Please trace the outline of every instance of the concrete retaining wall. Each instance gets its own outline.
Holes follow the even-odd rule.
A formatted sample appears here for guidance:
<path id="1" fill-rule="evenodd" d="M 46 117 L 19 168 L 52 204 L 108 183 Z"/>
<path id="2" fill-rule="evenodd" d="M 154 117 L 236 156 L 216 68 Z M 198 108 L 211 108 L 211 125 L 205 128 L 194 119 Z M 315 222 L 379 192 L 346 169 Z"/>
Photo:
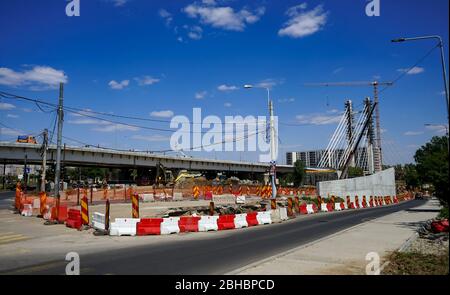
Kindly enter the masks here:
<path id="1" fill-rule="evenodd" d="M 356 194 L 361 199 L 365 195 L 366 197 L 373 196 L 395 196 L 396 192 L 395 181 L 395 173 L 394 168 L 391 168 L 369 176 L 349 179 L 330 181 L 319 182 L 317 186 L 318 195 L 325 197 L 332 195 L 342 197 L 349 195 L 353 198 Z"/>

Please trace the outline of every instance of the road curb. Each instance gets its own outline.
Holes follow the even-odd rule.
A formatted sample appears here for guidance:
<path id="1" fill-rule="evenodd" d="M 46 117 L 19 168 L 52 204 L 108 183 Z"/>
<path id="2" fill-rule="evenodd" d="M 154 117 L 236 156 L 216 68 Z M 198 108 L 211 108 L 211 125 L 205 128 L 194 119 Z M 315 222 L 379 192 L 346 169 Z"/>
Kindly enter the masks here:
<path id="1" fill-rule="evenodd" d="M 230 272 L 225 273 L 225 275 L 236 275 L 241 272 L 255 267 L 263 264 L 270 261 L 286 256 L 295 252 L 302 249 L 312 246 L 316 244 L 347 232 L 371 222 L 373 222 L 384 217 L 401 212 L 406 210 L 402 210 L 384 216 L 369 220 L 337 232 L 327 236 L 297 247 L 279 254 L 274 255 L 259 261 L 255 262 L 234 270 Z M 407 240 L 409 241 L 411 239 L 411 238 Z M 388 206 L 395 205 L 393 204 Z M 411 200 L 405 201 L 407 202 Z"/>

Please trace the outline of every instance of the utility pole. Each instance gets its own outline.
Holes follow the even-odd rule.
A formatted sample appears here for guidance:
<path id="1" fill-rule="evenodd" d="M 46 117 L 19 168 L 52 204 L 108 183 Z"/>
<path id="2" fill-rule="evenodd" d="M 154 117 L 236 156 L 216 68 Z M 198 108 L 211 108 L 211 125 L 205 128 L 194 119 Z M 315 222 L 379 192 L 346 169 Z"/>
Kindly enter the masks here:
<path id="1" fill-rule="evenodd" d="M 42 154 L 42 164 L 41 183 L 40 191 L 44 192 L 46 191 L 45 187 L 46 173 L 46 164 L 47 158 L 48 138 L 48 131 L 46 128 L 43 133 L 43 137 Z"/>
<path id="2" fill-rule="evenodd" d="M 55 190 L 54 192 L 57 199 L 57 205 L 58 203 L 57 210 L 59 211 L 58 205 L 59 207 L 60 193 L 60 184 L 61 162 L 61 152 L 62 140 L 63 118 L 63 98 L 64 84 L 60 83 L 59 101 L 58 105 L 58 109 L 57 113 L 58 117 L 57 142 L 56 162 L 55 175 Z"/>

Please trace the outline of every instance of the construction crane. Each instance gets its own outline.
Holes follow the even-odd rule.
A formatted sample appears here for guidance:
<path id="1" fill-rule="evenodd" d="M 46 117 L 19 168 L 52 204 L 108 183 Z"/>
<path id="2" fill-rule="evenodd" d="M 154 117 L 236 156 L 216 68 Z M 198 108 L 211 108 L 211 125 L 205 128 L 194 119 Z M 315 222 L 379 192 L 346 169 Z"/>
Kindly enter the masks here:
<path id="1" fill-rule="evenodd" d="M 364 81 L 357 81 L 355 82 L 340 82 L 318 83 L 307 83 L 303 85 L 308 86 L 320 86 L 324 87 L 347 86 L 366 86 L 373 87 L 374 94 L 373 99 L 374 97 L 375 113 L 376 144 L 375 161 L 375 171 L 378 172 L 382 170 L 382 163 L 381 140 L 380 113 L 379 106 L 379 93 L 378 86 L 385 86 L 387 87 L 395 85 L 393 82 L 384 82 L 374 81 L 370 82 Z"/>

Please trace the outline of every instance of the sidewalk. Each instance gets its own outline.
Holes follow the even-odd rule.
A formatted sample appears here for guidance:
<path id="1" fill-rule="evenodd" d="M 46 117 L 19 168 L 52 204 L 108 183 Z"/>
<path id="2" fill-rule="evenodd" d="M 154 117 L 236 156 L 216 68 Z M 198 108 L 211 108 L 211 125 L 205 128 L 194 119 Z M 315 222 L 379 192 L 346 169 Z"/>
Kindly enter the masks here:
<path id="1" fill-rule="evenodd" d="M 246 275 L 331 275 L 365 274 L 365 269 L 368 262 L 364 259 L 369 252 L 377 252 L 382 259 L 390 252 L 397 250 L 410 238 L 415 234 L 417 223 L 436 217 L 438 213 L 439 205 L 438 200 L 430 200 L 425 205 L 405 211 L 397 212 L 377 219 L 373 219 L 325 238 L 269 258 L 234 271 L 229 274 Z"/>

